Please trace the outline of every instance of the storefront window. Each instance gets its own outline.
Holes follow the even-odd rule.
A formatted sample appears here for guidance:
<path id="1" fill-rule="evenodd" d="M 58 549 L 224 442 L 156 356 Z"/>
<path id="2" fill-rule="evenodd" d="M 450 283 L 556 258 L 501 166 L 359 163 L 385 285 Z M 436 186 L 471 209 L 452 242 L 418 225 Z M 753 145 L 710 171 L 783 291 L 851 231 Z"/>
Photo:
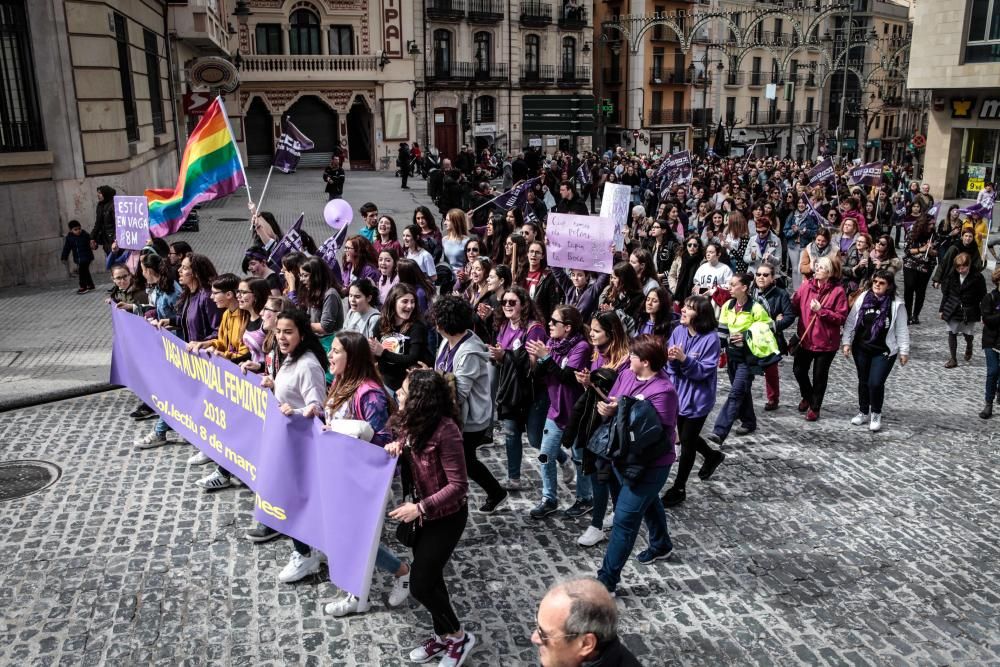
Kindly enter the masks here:
<path id="1" fill-rule="evenodd" d="M 972 129 L 966 129 L 964 132 L 958 188 L 960 196 L 974 199 L 982 189 L 985 182 L 994 181 L 997 169 L 998 150 L 1000 150 L 1000 130 Z"/>

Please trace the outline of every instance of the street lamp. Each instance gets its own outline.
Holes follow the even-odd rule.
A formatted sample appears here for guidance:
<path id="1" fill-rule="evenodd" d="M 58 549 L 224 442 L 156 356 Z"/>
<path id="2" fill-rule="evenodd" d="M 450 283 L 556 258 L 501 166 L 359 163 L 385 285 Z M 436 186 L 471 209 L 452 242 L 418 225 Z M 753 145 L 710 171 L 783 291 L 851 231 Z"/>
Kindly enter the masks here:
<path id="1" fill-rule="evenodd" d="M 709 146 L 709 120 L 707 104 L 707 96 L 708 90 L 711 84 L 711 77 L 709 69 L 709 65 L 714 62 L 717 62 L 716 70 L 721 73 L 725 67 L 722 60 L 709 59 L 707 51 L 700 61 L 703 66 L 702 82 L 703 86 L 703 155 L 707 157 Z M 688 67 L 688 73 L 693 85 L 696 85 L 695 75 L 696 69 L 693 62 Z"/>

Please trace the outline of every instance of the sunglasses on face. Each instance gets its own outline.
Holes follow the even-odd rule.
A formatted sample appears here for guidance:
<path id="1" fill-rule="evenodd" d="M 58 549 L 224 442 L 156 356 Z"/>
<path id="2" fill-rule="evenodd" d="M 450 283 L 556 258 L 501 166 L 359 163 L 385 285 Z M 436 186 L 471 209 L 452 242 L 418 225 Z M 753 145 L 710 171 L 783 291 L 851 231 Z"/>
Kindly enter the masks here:
<path id="1" fill-rule="evenodd" d="M 772 274 L 768 272 L 760 273 L 762 272 L 758 272 L 754 275 L 756 275 L 756 277 L 770 277 Z"/>
<path id="2" fill-rule="evenodd" d="M 501 303 L 505 306 L 510 307 L 514 307 L 520 305 L 519 301 L 515 299 L 506 299 Z"/>
<path id="3" fill-rule="evenodd" d="M 698 248 L 698 244 L 696 243 L 690 243 L 685 247 L 690 248 Z"/>

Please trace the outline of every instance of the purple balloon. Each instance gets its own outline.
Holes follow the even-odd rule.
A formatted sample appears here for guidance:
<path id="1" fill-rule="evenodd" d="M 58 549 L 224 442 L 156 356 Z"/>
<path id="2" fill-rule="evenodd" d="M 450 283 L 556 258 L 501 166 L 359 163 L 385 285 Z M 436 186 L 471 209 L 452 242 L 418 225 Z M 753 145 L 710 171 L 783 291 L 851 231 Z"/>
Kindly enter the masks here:
<path id="1" fill-rule="evenodd" d="M 353 218 L 353 211 L 351 206 L 345 199 L 332 199 L 325 205 L 323 214 L 325 222 L 333 229 L 338 230 L 350 224 Z"/>

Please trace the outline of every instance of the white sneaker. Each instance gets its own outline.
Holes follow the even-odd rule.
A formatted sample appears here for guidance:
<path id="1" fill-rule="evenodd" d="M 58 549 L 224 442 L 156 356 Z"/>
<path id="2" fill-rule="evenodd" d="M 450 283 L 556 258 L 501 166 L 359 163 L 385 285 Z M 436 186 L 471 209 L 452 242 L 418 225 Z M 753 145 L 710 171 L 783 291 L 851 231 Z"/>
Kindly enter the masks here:
<path id="1" fill-rule="evenodd" d="M 418 663 L 425 663 L 441 655 L 447 650 L 448 646 L 447 641 L 433 633 L 424 643 L 411 651 L 409 655 L 410 661 Z"/>
<path id="2" fill-rule="evenodd" d="M 197 481 L 197 484 L 207 491 L 213 491 L 223 489 L 232 486 L 232 478 L 225 477 L 219 470 L 215 470 L 208 476 Z"/>
<path id="3" fill-rule="evenodd" d="M 278 575 L 278 580 L 283 583 L 289 583 L 297 581 L 305 577 L 318 572 L 320 568 L 321 560 L 316 550 L 311 550 L 309 555 L 303 556 L 294 549 L 288 562 Z"/>
<path id="4" fill-rule="evenodd" d="M 342 617 L 350 614 L 366 612 L 369 608 L 368 602 L 361 604 L 359 598 L 349 593 L 347 597 L 337 601 L 329 603 L 324 607 L 324 612 L 329 615 L 336 617 Z"/>
<path id="5" fill-rule="evenodd" d="M 137 449 L 142 450 L 150 449 L 168 444 L 168 439 L 166 434 L 159 434 L 153 431 L 148 434 L 134 440 L 133 444 Z"/>
<path id="6" fill-rule="evenodd" d="M 395 577 L 388 599 L 388 603 L 390 607 L 397 607 L 404 603 L 409 598 L 410 575 L 409 571 L 404 575 L 399 577 Z"/>
<path id="7" fill-rule="evenodd" d="M 851 424 L 857 426 L 863 425 L 869 418 L 868 414 L 859 412 L 856 416 L 851 419 Z"/>
<path id="8" fill-rule="evenodd" d="M 465 631 L 463 640 L 454 640 L 450 639 L 446 640 L 447 648 L 444 655 L 439 662 L 439 667 L 461 667 L 466 661 L 475 646 L 477 642 L 476 637 L 471 632 Z"/>
<path id="9" fill-rule="evenodd" d="M 560 464 L 563 482 L 568 485 L 572 483 L 576 480 L 576 467 L 571 457 L 567 456 L 566 461 Z"/>
<path id="10" fill-rule="evenodd" d="M 876 432 L 880 430 L 881 426 L 881 413 L 872 413 L 869 428 L 871 432 Z"/>
<path id="11" fill-rule="evenodd" d="M 205 454 L 199 450 L 196 454 L 192 455 L 187 461 L 188 466 L 202 465 L 211 462 L 211 459 Z"/>
<path id="12" fill-rule="evenodd" d="M 603 521 L 602 526 L 602 531 L 607 531 L 612 529 L 614 521 L 614 514 L 612 513 L 606 516 Z"/>
<path id="13" fill-rule="evenodd" d="M 588 526 L 586 530 L 577 541 L 579 545 L 586 547 L 591 547 L 607 539 L 604 531 L 593 526 Z"/>

